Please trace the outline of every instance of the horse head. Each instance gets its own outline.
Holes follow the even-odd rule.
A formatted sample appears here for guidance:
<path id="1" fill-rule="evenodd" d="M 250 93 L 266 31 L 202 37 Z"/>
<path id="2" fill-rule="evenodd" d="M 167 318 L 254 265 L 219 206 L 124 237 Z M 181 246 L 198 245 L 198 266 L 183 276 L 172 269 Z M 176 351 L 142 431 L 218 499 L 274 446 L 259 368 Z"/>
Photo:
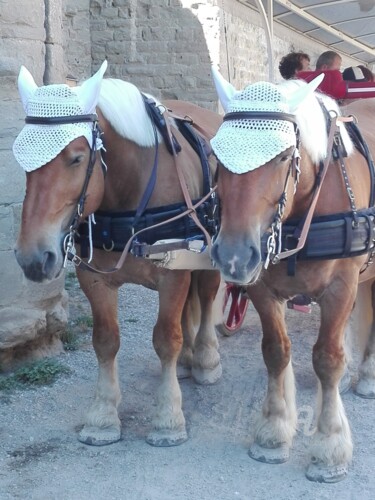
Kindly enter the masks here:
<path id="1" fill-rule="evenodd" d="M 24 66 L 19 72 L 18 85 L 22 102 L 26 115 L 26 124 L 13 145 L 13 150 L 16 160 L 26 172 L 26 194 L 23 207 L 20 231 L 15 250 L 16 257 L 27 278 L 39 282 L 57 277 L 62 270 L 63 262 L 63 242 L 66 234 L 78 227 L 78 222 L 96 210 L 102 198 L 104 190 L 104 180 L 101 168 L 101 156 L 99 150 L 102 145 L 99 135 L 95 111 L 100 92 L 101 82 L 107 66 L 106 60 L 97 73 L 78 87 L 72 88 L 64 84 L 60 85 L 37 86 L 32 76 Z"/>
<path id="2" fill-rule="evenodd" d="M 219 162 L 218 175 L 218 194 L 220 202 L 220 229 L 212 249 L 212 261 L 219 267 L 226 281 L 243 284 L 255 282 L 259 277 L 263 266 L 261 247 L 261 237 L 272 225 L 275 215 L 284 208 L 285 199 L 293 195 L 294 186 L 288 181 L 291 171 L 291 167 L 298 157 L 297 140 L 297 123 L 294 114 L 306 97 L 312 94 L 324 76 L 320 75 L 312 83 L 299 85 L 288 93 L 279 86 L 266 82 L 259 82 L 248 86 L 242 92 L 238 92 L 215 72 L 214 78 L 219 97 L 226 112 L 223 123 L 215 137 L 210 141 Z"/>

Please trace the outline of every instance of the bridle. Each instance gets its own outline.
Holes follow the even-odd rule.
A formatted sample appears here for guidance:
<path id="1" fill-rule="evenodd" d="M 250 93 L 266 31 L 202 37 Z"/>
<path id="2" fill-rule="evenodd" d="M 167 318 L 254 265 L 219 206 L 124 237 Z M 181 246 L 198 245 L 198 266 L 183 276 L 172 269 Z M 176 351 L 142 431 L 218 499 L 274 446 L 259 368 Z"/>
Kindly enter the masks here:
<path id="1" fill-rule="evenodd" d="M 298 128 L 295 115 L 281 112 L 240 111 L 227 113 L 224 117 L 223 121 L 251 119 L 252 120 L 277 120 L 288 121 L 293 123 L 296 139 L 296 145 L 292 155 L 285 181 L 283 191 L 278 201 L 276 211 L 273 220 L 270 225 L 269 235 L 267 241 L 267 255 L 264 264 L 264 268 L 267 269 L 271 261 L 276 262 L 275 258 L 279 259 L 281 254 L 282 230 L 282 223 L 287 201 L 287 190 L 290 177 L 294 170 L 294 195 L 299 181 L 300 173 L 300 156 L 299 151 L 300 137 L 299 128 Z"/>
<path id="2" fill-rule="evenodd" d="M 90 148 L 90 155 L 83 185 L 77 204 L 76 210 L 73 214 L 68 225 L 69 231 L 64 238 L 63 245 L 65 255 L 64 264 L 66 268 L 68 254 L 74 250 L 74 238 L 83 215 L 89 182 L 93 172 L 96 161 L 96 155 L 98 150 L 97 145 L 97 140 L 102 133 L 98 123 L 98 117 L 96 113 L 90 114 L 72 116 L 52 117 L 40 117 L 28 116 L 24 119 L 26 124 L 37 125 L 62 125 L 78 123 L 92 123 L 92 144 Z M 106 174 L 106 165 L 101 158 L 101 164 L 104 178 Z"/>

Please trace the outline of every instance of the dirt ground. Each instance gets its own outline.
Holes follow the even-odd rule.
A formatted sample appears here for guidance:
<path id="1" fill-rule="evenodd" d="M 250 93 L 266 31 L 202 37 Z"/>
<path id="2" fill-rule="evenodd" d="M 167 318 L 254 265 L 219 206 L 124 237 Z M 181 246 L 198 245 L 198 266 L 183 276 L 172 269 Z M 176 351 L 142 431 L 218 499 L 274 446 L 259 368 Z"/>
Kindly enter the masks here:
<path id="1" fill-rule="evenodd" d="M 183 405 L 190 440 L 181 446 L 169 448 L 153 448 L 145 442 L 154 408 L 154 394 L 158 383 L 159 361 L 152 348 L 151 333 L 157 310 L 157 294 L 137 286 L 125 285 L 120 292 L 120 312 L 122 335 L 119 369 L 123 398 L 120 407 L 123 434 L 121 442 L 104 447 L 86 446 L 77 440 L 76 435 L 93 395 L 97 373 L 96 361 L 87 328 L 80 336 L 81 348 L 61 355 L 59 360 L 71 369 L 71 374 L 61 377 L 54 385 L 31 390 L 23 390 L 0 396 L 0 499 L 75 500 L 196 500 L 330 499 L 373 499 L 375 494 L 375 458 L 374 415 L 375 401 L 362 399 L 350 391 L 342 396 L 353 432 L 354 456 L 348 477 L 342 482 L 328 485 L 311 483 L 305 478 L 304 471 L 307 464 L 307 447 L 311 434 L 314 409 L 316 384 L 311 363 L 311 347 L 315 339 L 318 321 L 318 309 L 315 305 L 311 315 L 288 310 L 288 323 L 293 345 L 293 358 L 296 377 L 299 418 L 298 430 L 289 462 L 281 465 L 268 465 L 253 461 L 247 454 L 255 415 L 260 410 L 265 391 L 266 374 L 260 351 L 261 336 L 258 317 L 250 306 L 243 328 L 230 338 L 219 336 L 223 373 L 221 380 L 213 386 L 198 386 L 190 379 L 182 380 Z M 76 285 L 70 290 L 71 322 L 90 313 L 88 304 Z"/>

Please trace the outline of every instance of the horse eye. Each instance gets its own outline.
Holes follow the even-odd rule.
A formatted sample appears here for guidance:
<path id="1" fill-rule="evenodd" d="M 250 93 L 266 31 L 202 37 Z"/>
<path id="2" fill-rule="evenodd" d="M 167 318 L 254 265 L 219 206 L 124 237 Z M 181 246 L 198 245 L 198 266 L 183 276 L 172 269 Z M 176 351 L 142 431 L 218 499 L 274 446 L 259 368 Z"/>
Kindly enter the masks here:
<path id="1" fill-rule="evenodd" d="M 280 162 L 286 162 L 291 160 L 291 156 L 289 155 L 285 155 L 280 158 Z"/>
<path id="2" fill-rule="evenodd" d="M 75 166 L 79 165 L 82 161 L 84 157 L 84 155 L 79 155 L 75 156 L 71 161 L 70 164 L 71 166 Z"/>

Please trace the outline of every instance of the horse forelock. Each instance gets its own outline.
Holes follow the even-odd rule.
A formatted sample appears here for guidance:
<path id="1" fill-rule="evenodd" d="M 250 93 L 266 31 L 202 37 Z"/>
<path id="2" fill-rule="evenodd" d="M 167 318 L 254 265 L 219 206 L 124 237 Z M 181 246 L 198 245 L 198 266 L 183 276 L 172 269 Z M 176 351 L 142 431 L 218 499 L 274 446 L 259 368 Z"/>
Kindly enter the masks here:
<path id="1" fill-rule="evenodd" d="M 103 79 L 98 103 L 98 107 L 117 133 L 124 138 L 130 140 L 143 147 L 150 147 L 155 145 L 155 133 L 150 119 L 147 113 L 141 93 L 134 84 L 117 79 Z M 160 134 L 157 134 L 159 143 L 161 140 Z"/>
<path id="2" fill-rule="evenodd" d="M 328 111 L 334 111 L 337 115 L 341 115 L 340 109 L 336 101 L 326 95 L 316 91 L 305 99 L 301 104 L 295 113 L 298 126 L 300 131 L 301 143 L 314 164 L 318 163 L 326 157 L 328 141 L 326 118 L 319 102 L 320 99 Z M 299 87 L 307 84 L 300 80 L 289 80 L 279 84 L 287 93 L 292 93 Z M 344 124 L 339 122 L 341 136 L 347 152 L 350 155 L 353 151 L 353 145 L 346 130 Z"/>

